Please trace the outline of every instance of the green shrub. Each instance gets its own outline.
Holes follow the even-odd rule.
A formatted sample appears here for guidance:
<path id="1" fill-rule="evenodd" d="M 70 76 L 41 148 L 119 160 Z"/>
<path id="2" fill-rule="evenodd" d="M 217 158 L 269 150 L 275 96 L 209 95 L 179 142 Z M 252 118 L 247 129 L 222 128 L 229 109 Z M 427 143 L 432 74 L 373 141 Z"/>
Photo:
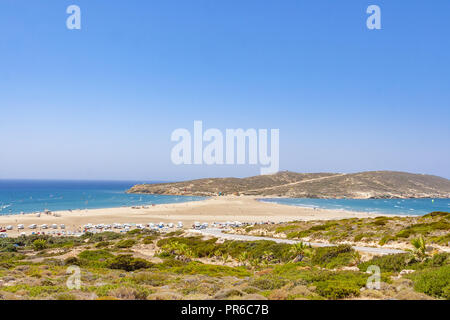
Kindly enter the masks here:
<path id="1" fill-rule="evenodd" d="M 47 248 L 47 241 L 43 239 L 38 239 L 33 241 L 33 248 L 35 251 L 39 251 L 43 250 Z"/>
<path id="2" fill-rule="evenodd" d="M 427 235 L 431 232 L 438 230 L 450 230 L 450 223 L 442 220 L 434 222 L 414 224 L 404 229 L 397 233 L 396 237 L 407 238 L 411 235 L 419 234 L 423 235 Z"/>
<path id="3" fill-rule="evenodd" d="M 327 223 L 316 225 L 309 228 L 309 231 L 320 231 L 332 229 L 334 227 L 338 225 L 338 223 L 334 222 L 327 222 Z"/>
<path id="4" fill-rule="evenodd" d="M 437 212 L 432 212 L 421 217 L 423 218 L 440 217 L 445 217 L 450 216 L 450 212 L 445 212 L 435 211 Z"/>
<path id="5" fill-rule="evenodd" d="M 409 229 L 405 229 L 400 231 L 396 234 L 396 237 L 405 238 L 409 238 L 410 236 L 410 235 L 414 233 L 413 230 Z"/>
<path id="6" fill-rule="evenodd" d="M 337 246 L 317 248 L 314 253 L 311 262 L 317 265 L 328 268 L 333 268 L 348 265 L 352 261 L 354 254 L 354 250 L 348 245 L 341 245 Z"/>
<path id="7" fill-rule="evenodd" d="M 379 266 L 382 272 L 399 272 L 404 269 L 408 267 L 413 262 L 411 255 L 407 253 L 403 253 L 401 254 L 393 254 L 389 255 L 377 256 L 366 262 L 359 264 L 358 267 L 361 271 L 365 272 L 370 265 L 374 265 Z"/>
<path id="8" fill-rule="evenodd" d="M 104 231 L 106 232 L 94 233 L 87 232 L 80 237 L 81 240 L 89 239 L 89 242 L 94 243 L 100 242 L 103 241 L 109 241 L 117 239 L 123 238 L 124 235 L 115 232 L 109 231 Z"/>
<path id="9" fill-rule="evenodd" d="M 136 244 L 136 240 L 132 239 L 125 239 L 118 242 L 117 242 L 115 246 L 118 248 L 130 248 L 134 245 Z"/>
<path id="10" fill-rule="evenodd" d="M 143 239 L 143 243 L 146 244 L 152 244 L 154 240 L 156 240 L 158 237 L 154 235 L 149 235 L 151 236 L 147 236 Z"/>
<path id="11" fill-rule="evenodd" d="M 437 267 L 445 265 L 449 263 L 449 261 L 450 253 L 446 252 L 442 252 L 434 255 L 427 261 L 427 265 L 433 267 Z"/>
<path id="12" fill-rule="evenodd" d="M 450 265 L 448 265 L 435 269 L 427 269 L 415 272 L 408 276 L 414 283 L 414 289 L 425 294 L 439 298 L 444 298 L 450 301 Z"/>
<path id="13" fill-rule="evenodd" d="M 209 240 L 204 240 L 200 237 L 167 237 L 169 238 L 162 239 L 157 242 L 158 247 L 163 247 L 172 245 L 176 243 L 185 246 L 191 251 L 194 257 L 208 257 L 213 256 L 215 251 L 220 248 L 220 245 L 216 245 L 217 237 Z"/>
<path id="14" fill-rule="evenodd" d="M 303 230 L 305 231 L 292 232 L 288 233 L 287 236 L 288 239 L 292 239 L 296 238 L 298 239 L 303 238 L 309 236 L 312 232 L 309 230 Z"/>
<path id="15" fill-rule="evenodd" d="M 85 259 L 91 261 L 95 261 L 106 260 L 114 256 L 113 254 L 106 250 L 86 250 L 82 252 L 77 256 L 81 259 Z"/>
<path id="16" fill-rule="evenodd" d="M 186 274 L 193 275 L 201 274 L 213 277 L 219 277 L 230 276 L 241 277 L 250 276 L 250 274 L 245 268 L 241 267 L 233 267 L 217 265 L 204 264 L 199 262 L 193 261 L 194 262 L 184 263 L 180 265 L 171 267 L 170 269 L 167 269 L 167 263 L 160 266 L 155 265 L 165 271 L 169 271 L 174 273 L 186 275 Z"/>
<path id="17" fill-rule="evenodd" d="M 108 241 L 101 241 L 95 244 L 96 249 L 97 248 L 104 248 L 110 245 L 112 243 Z"/>
<path id="18" fill-rule="evenodd" d="M 153 266 L 153 264 L 143 259 L 139 258 L 134 258 L 130 255 L 118 255 L 108 261 L 108 268 L 113 269 L 119 269 L 127 271 L 133 271 L 135 270 L 149 268 Z"/>
<path id="19" fill-rule="evenodd" d="M 263 276 L 256 278 L 252 279 L 249 284 L 250 286 L 255 287 L 262 290 L 271 290 L 278 289 L 282 287 L 288 283 L 289 282 L 285 279 L 281 277 L 272 275 L 267 275 L 269 276 Z"/>
<path id="20" fill-rule="evenodd" d="M 141 272 L 132 276 L 132 281 L 139 284 L 144 284 L 154 286 L 161 286 L 167 283 L 169 277 L 165 274 L 148 272 Z"/>
<path id="21" fill-rule="evenodd" d="M 386 224 L 389 220 L 389 218 L 387 217 L 376 217 L 378 218 L 374 218 L 376 219 L 369 224 L 377 226 L 382 226 L 386 225 Z"/>
<path id="22" fill-rule="evenodd" d="M 283 243 L 277 243 L 273 241 L 265 240 L 261 240 L 259 241 L 226 241 L 219 247 L 219 251 L 229 254 L 232 258 L 238 258 L 243 252 L 247 252 L 249 259 L 259 259 L 265 256 L 270 251 L 270 262 L 284 262 L 288 261 L 292 259 L 291 245 Z"/>
<path id="23" fill-rule="evenodd" d="M 140 229 L 137 228 L 135 229 L 129 231 L 128 230 L 126 234 L 129 235 L 137 235 L 142 233 L 143 231 Z"/>
<path id="24" fill-rule="evenodd" d="M 333 299 L 333 300 L 346 298 L 351 297 L 359 296 L 360 292 L 360 288 L 356 286 L 347 283 L 343 283 L 338 281 L 328 281 L 324 282 L 320 282 L 316 283 L 316 293 L 328 299 Z"/>
<path id="25" fill-rule="evenodd" d="M 296 225 L 289 225 L 285 226 L 281 226 L 276 228 L 275 231 L 277 233 L 285 233 L 285 232 L 294 230 L 300 228 Z"/>
<path id="26" fill-rule="evenodd" d="M 69 293 L 62 293 L 56 296 L 56 300 L 76 300 L 76 297 L 73 295 Z"/>
<path id="27" fill-rule="evenodd" d="M 182 230 L 175 230 L 177 231 L 173 231 L 168 233 L 163 236 L 167 237 L 173 237 L 182 235 L 185 232 Z"/>
<path id="28" fill-rule="evenodd" d="M 8 244 L 6 245 L 2 248 L 1 249 L 2 252 L 17 252 L 17 247 L 13 244 Z"/>
<path id="29" fill-rule="evenodd" d="M 390 241 L 395 239 L 395 237 L 389 235 L 385 235 L 380 239 L 379 244 L 381 246 L 382 246 L 389 242 Z"/>
<path id="30" fill-rule="evenodd" d="M 81 264 L 81 260 L 76 257 L 69 257 L 65 259 L 64 262 L 65 265 L 75 265 L 80 266 Z"/>

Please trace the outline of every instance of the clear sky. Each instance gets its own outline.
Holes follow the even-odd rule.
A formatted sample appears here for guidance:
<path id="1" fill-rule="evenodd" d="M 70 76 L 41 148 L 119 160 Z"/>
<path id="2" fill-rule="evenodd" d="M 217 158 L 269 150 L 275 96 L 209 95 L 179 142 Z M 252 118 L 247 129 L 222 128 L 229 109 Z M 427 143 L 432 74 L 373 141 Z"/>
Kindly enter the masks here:
<path id="1" fill-rule="evenodd" d="M 259 166 L 175 166 L 170 159 L 170 152 L 175 143 L 170 141 L 171 132 L 178 128 L 193 129 L 193 120 L 202 120 L 205 128 L 280 128 L 280 169 L 301 172 L 352 172 L 370 170 L 395 170 L 439 175 L 450 179 L 450 0 L 371 1 L 271 0 L 148 0 L 70 0 L 0 0 L 0 178 L 95 179 L 173 180 L 213 176 L 246 176 L 259 174 Z M 381 6 L 382 30 L 368 30 L 366 8 L 372 4 Z M 66 9 L 71 3 L 81 7 L 81 30 L 68 30 Z"/>

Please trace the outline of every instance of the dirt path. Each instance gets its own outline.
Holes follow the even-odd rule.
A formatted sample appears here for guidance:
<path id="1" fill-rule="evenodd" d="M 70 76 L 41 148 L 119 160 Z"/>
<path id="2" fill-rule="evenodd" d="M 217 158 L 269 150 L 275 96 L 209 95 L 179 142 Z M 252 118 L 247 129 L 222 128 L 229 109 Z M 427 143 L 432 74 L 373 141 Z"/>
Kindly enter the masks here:
<path id="1" fill-rule="evenodd" d="M 339 174 L 328 176 L 310 179 L 303 180 L 289 183 L 281 185 L 274 186 L 270 187 L 258 188 L 260 189 L 246 190 L 242 192 L 253 192 L 257 191 L 274 189 L 283 187 L 295 185 L 304 183 L 309 182 L 322 180 L 331 178 L 336 177 L 347 175 L 346 173 L 342 173 L 344 174 Z"/>

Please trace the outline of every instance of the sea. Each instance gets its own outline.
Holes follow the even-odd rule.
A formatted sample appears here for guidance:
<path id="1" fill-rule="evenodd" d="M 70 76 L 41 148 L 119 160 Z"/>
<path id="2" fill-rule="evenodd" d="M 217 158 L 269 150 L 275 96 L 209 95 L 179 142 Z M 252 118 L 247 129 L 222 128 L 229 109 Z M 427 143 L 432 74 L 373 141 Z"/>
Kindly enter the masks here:
<path id="1" fill-rule="evenodd" d="M 160 195 L 132 194 L 127 194 L 126 191 L 134 185 L 144 183 L 141 181 L 72 181 L 28 180 L 0 180 L 0 215 L 5 215 L 25 213 L 42 212 L 46 210 L 54 211 L 86 209 L 110 208 L 148 205 L 178 203 L 203 200 L 205 197 Z M 157 181 L 153 181 L 148 183 L 157 183 Z"/>
<path id="2" fill-rule="evenodd" d="M 343 210 L 361 212 L 376 213 L 402 215 L 414 215 L 419 216 L 427 214 L 434 211 L 439 211 L 450 212 L 450 199 L 376 199 L 321 199 L 299 198 L 266 198 L 259 201 L 270 202 L 281 204 L 304 207 L 326 209 Z"/>

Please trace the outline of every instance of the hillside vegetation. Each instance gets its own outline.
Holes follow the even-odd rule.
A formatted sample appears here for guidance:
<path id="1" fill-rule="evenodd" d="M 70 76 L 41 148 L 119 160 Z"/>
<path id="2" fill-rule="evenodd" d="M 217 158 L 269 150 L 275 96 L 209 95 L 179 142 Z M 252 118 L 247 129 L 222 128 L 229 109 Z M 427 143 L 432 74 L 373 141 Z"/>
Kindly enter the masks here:
<path id="1" fill-rule="evenodd" d="M 95 234 L 87 233 L 80 237 L 23 236 L 16 238 L 0 239 L 0 299 L 45 299 L 58 300 L 103 299 L 138 300 L 221 299 L 281 300 L 304 299 L 450 299 L 450 254 L 442 251 L 428 251 L 422 238 L 413 238 L 416 248 L 409 253 L 383 256 L 364 255 L 354 251 L 350 245 L 340 245 L 335 247 L 311 248 L 301 243 L 291 245 L 269 241 L 219 241 L 215 238 L 202 238 L 181 230 L 165 234 L 160 234 L 147 229 L 135 229 L 125 233 L 104 232 Z M 379 266 L 381 271 L 381 282 L 378 289 L 367 285 L 370 274 L 365 272 L 373 265 Z M 67 281 L 72 277 L 74 268 L 80 269 L 80 288 L 68 288 Z"/>

